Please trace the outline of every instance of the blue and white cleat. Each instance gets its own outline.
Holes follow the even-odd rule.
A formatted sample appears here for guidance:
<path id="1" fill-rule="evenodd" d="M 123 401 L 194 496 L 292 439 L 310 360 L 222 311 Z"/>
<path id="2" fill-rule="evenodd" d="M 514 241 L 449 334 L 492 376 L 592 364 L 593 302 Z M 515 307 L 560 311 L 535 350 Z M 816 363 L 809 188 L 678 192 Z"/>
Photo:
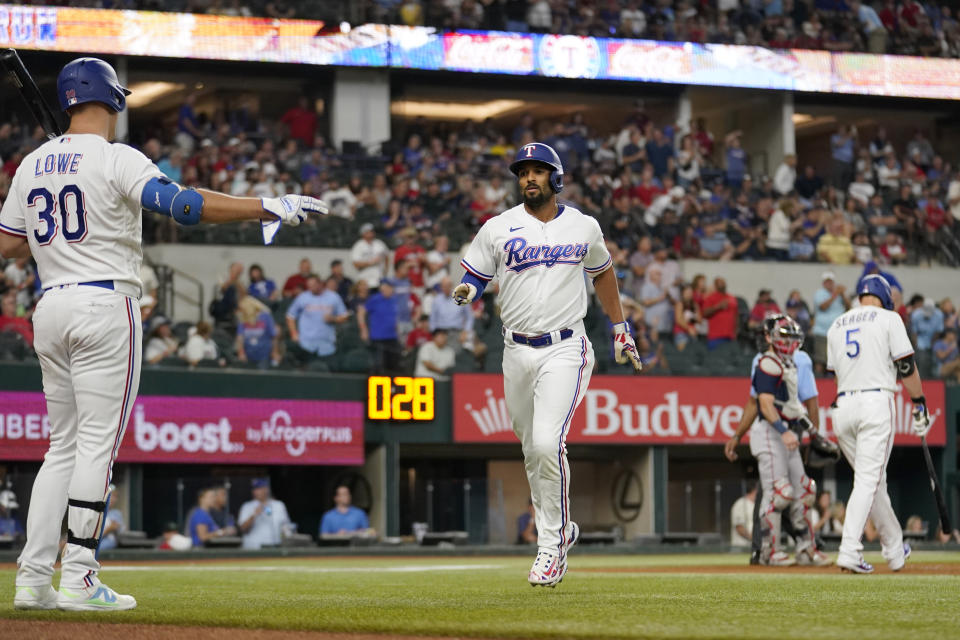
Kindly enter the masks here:
<path id="1" fill-rule="evenodd" d="M 99 583 L 88 587 L 74 588 L 60 587 L 57 602 L 57 609 L 68 611 L 114 611 L 134 609 L 138 604 L 133 596 L 119 594 L 105 584 Z"/>
<path id="2" fill-rule="evenodd" d="M 854 563 L 847 561 L 838 559 L 837 565 L 843 572 L 847 573 L 868 574 L 873 573 L 874 567 L 865 561 L 861 555 L 858 562 Z"/>
<path id="3" fill-rule="evenodd" d="M 49 585 L 44 586 L 17 586 L 14 601 L 14 608 L 20 610 L 52 610 L 57 608 L 58 598 L 57 592 Z"/>
<path id="4" fill-rule="evenodd" d="M 897 572 L 904 568 L 905 562 L 910 556 L 912 552 L 910 544 L 904 541 L 903 548 L 904 553 L 902 559 L 896 559 L 888 563 L 888 565 L 892 571 Z"/>

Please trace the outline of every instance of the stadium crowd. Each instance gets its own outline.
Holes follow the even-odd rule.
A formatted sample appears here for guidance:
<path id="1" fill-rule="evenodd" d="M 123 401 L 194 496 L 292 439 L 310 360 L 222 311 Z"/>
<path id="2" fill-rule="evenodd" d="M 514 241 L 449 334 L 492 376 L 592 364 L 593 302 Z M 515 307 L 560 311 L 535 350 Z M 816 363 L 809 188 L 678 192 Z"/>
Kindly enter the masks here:
<path id="1" fill-rule="evenodd" d="M 432 27 L 444 30 L 480 29 L 569 34 L 598 37 L 638 38 L 665 41 L 750 45 L 780 49 L 789 48 L 900 54 L 930 57 L 960 57 L 960 27 L 950 3 L 886 0 L 871 3 L 860 0 L 617 0 L 358 0 L 303 0 L 296 2 L 269 0 L 64 0 L 63 5 L 103 8 L 186 12 L 238 16 L 319 19 L 338 27 L 341 21 L 382 23 Z M 37 0 L 26 0 L 20 4 L 48 4 Z"/>
<path id="2" fill-rule="evenodd" d="M 646 363 L 651 372 L 702 372 L 707 348 L 735 348 L 745 357 L 765 311 L 784 310 L 815 337 L 847 303 L 842 283 L 835 283 L 838 295 L 824 285 L 831 303 L 823 307 L 822 292 L 798 291 L 778 303 L 761 291 L 752 310 L 745 291 L 734 297 L 721 280 L 680 282 L 680 259 L 800 261 L 863 265 L 865 273 L 904 264 L 941 262 L 955 267 L 960 257 L 960 178 L 920 130 L 904 147 L 896 150 L 881 127 L 862 137 L 854 127 L 840 126 L 830 139 L 831 161 L 824 173 L 788 155 L 771 176 L 752 176 L 739 130 L 715 137 L 703 120 L 662 126 L 650 120 L 641 102 L 619 128 L 596 133 L 579 113 L 564 121 L 536 121 L 528 114 L 508 131 L 489 121 L 446 126 L 412 119 L 399 139 L 377 155 L 334 150 L 318 132 L 317 115 L 303 97 L 275 122 L 261 121 L 244 112 L 205 115 L 195 110 L 195 96 L 189 95 L 178 110 L 176 132 L 156 126 L 137 144 L 171 179 L 192 187 L 210 187 L 237 195 L 272 196 L 282 192 L 303 192 L 327 200 L 332 214 L 280 239 L 284 244 L 348 247 L 357 282 L 344 275 L 344 264 L 313 265 L 307 256 L 291 274 L 266 274 L 259 265 L 235 263 L 223 277 L 208 310 L 213 322 L 172 325 L 158 307 L 157 276 L 145 267 L 145 297 L 141 300 L 147 365 L 294 367 L 341 371 L 416 371 L 429 375 L 499 367 L 500 340 L 494 288 L 470 310 L 450 304 L 451 260 L 486 220 L 518 201 L 513 178 L 505 168 L 516 147 L 538 138 L 557 148 L 566 171 L 563 199 L 596 216 L 603 227 Z M 949 300 L 934 302 L 898 291 L 898 303 L 935 371 L 958 378 L 957 311 Z M 22 357 L 31 349 L 30 309 L 43 290 L 31 262 L 17 259 L 3 266 L 0 353 Z M 144 216 L 145 241 L 260 243 L 259 226 L 181 228 L 165 217 Z M 0 199 L 23 157 L 44 139 L 37 130 L 8 123 L 0 125 Z M 605 323 L 595 307 L 587 321 L 595 342 L 607 344 Z"/>

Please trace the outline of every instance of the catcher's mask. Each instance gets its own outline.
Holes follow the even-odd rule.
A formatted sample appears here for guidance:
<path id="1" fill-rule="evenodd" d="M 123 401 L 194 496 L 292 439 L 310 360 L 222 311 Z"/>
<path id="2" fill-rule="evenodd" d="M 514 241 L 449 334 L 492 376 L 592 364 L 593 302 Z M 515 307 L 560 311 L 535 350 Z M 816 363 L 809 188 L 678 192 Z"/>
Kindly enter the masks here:
<path id="1" fill-rule="evenodd" d="M 805 338 L 797 322 L 787 316 L 780 314 L 773 314 L 764 319 L 764 334 L 766 341 L 781 358 L 791 359 Z"/>

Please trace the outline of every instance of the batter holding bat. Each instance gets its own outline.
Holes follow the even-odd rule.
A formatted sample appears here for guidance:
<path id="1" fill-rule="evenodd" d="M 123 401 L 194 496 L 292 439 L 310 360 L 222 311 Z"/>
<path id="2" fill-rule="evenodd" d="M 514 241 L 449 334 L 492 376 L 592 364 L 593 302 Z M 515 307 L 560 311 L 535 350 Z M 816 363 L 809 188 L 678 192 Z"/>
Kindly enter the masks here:
<path id="1" fill-rule="evenodd" d="M 847 504 L 837 565 L 845 571 L 862 574 L 872 573 L 875 568 L 863 559 L 861 542 L 867 518 L 872 519 L 880 536 L 882 555 L 894 572 L 902 569 L 911 549 L 903 540 L 902 531 L 886 490 L 886 467 L 894 444 L 895 396 L 898 375 L 911 397 L 913 408 L 913 432 L 923 439 L 931 426 L 921 383 L 914 359 L 914 351 L 901 317 L 895 311 L 890 285 L 881 275 L 869 275 L 860 282 L 857 292 L 861 305 L 844 313 L 833 322 L 827 334 L 827 368 L 836 372 L 838 392 L 833 418 L 839 445 L 854 472 L 854 486 Z"/>
<path id="2" fill-rule="evenodd" d="M 133 596 L 119 594 L 100 581 L 97 556 L 112 468 L 138 391 L 143 338 L 137 301 L 141 294 L 141 209 L 162 213 L 184 225 L 259 220 L 272 230 L 278 222 L 296 226 L 311 213 L 327 213 L 325 204 L 316 199 L 289 194 L 278 198 L 235 198 L 215 192 L 185 189 L 166 178 L 146 156 L 124 144 L 112 144 L 118 117 L 130 92 L 120 84 L 112 66 L 96 58 L 81 58 L 68 63 L 58 75 L 57 92 L 61 108 L 70 117 L 70 128 L 30 153 L 19 166 L 0 214 L 0 255 L 7 258 L 34 256 L 44 290 L 34 315 L 35 347 L 40 363 L 50 425 L 50 445 L 34 484 L 27 522 L 27 541 L 18 562 L 14 603 L 17 609 L 120 610 L 136 607 Z M 64 511 L 69 522 L 59 592 L 51 586 Z"/>
<path id="3" fill-rule="evenodd" d="M 554 149 L 540 142 L 521 146 L 509 168 L 517 176 L 524 202 L 485 222 L 461 262 L 466 272 L 452 295 L 457 304 L 470 304 L 493 278 L 498 276 L 505 345 L 503 363 L 505 398 L 515 434 L 520 439 L 535 514 L 539 550 L 527 578 L 532 586 L 557 586 L 567 572 L 567 552 L 577 541 L 580 529 L 570 518 L 569 489 L 570 475 L 565 442 L 572 416 L 584 396 L 594 364 L 593 348 L 585 333 L 583 321 L 588 306 L 584 273 L 592 277 L 598 298 L 613 327 L 616 362 L 630 363 L 640 372 L 641 363 L 623 315 L 615 273 L 597 220 L 556 200 L 563 186 L 563 167 Z"/>

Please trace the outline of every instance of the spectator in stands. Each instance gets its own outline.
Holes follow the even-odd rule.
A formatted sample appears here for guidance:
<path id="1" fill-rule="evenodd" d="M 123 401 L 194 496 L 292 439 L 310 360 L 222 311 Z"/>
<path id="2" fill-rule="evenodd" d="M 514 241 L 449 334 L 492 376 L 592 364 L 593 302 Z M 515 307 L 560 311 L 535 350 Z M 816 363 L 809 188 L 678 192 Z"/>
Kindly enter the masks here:
<path id="1" fill-rule="evenodd" d="M 343 269 L 343 262 L 339 259 L 333 259 L 330 264 L 330 275 L 327 281 L 327 286 L 336 293 L 346 302 L 349 297 L 350 290 L 353 285 L 353 280 L 346 276 Z"/>
<path id="2" fill-rule="evenodd" d="M 807 165 L 804 169 L 803 175 L 797 178 L 795 182 L 795 190 L 805 204 L 809 204 L 817 195 L 824 185 L 822 178 L 816 172 L 812 165 Z"/>
<path id="3" fill-rule="evenodd" d="M 104 524 L 98 549 L 97 552 L 117 548 L 119 541 L 119 534 L 122 534 L 126 528 L 123 514 L 118 507 L 122 502 L 120 491 L 116 486 L 112 485 L 110 495 L 110 508 L 106 513 L 104 517 Z"/>
<path id="4" fill-rule="evenodd" d="M 429 328 L 429 315 L 420 315 L 417 320 L 413 329 L 406 337 L 405 343 L 404 353 L 411 353 L 415 351 L 424 344 L 428 342 L 432 339 L 432 333 Z"/>
<path id="5" fill-rule="evenodd" d="M 189 93 L 185 96 L 184 101 L 179 110 L 177 122 L 178 131 L 175 137 L 176 144 L 187 153 L 192 152 L 197 141 L 203 137 L 203 132 L 200 126 L 200 122 L 194 109 L 196 101 L 196 94 Z"/>
<path id="6" fill-rule="evenodd" d="M 725 138 L 726 180 L 727 186 L 736 193 L 740 190 L 747 168 L 747 152 L 742 148 L 741 139 L 743 132 L 740 130 L 736 130 L 727 134 Z"/>
<path id="7" fill-rule="evenodd" d="M 451 260 L 449 253 L 449 238 L 445 235 L 439 235 L 434 238 L 434 246 L 432 250 L 427 253 L 425 263 L 427 272 L 424 281 L 424 286 L 428 289 L 433 289 L 438 286 L 444 277 L 450 277 L 449 267 Z"/>
<path id="8" fill-rule="evenodd" d="M 817 254 L 822 261 L 834 264 L 850 264 L 853 260 L 854 253 L 850 236 L 842 216 L 836 216 L 830 222 L 827 233 L 821 236 L 817 244 Z"/>
<path id="9" fill-rule="evenodd" d="M 958 349 L 957 332 L 955 329 L 948 329 L 943 333 L 942 337 L 933 344 L 933 350 L 935 366 L 935 375 L 941 378 L 953 378 L 960 383 L 960 349 Z"/>
<path id="10" fill-rule="evenodd" d="M 300 144 L 302 148 L 312 148 L 315 139 L 317 123 L 317 116 L 316 111 L 311 105 L 308 97 L 302 95 L 298 100 L 297 105 L 286 111 L 280 118 L 280 122 L 287 126 L 290 136 Z"/>
<path id="11" fill-rule="evenodd" d="M 435 329 L 432 335 L 432 339 L 421 346 L 418 351 L 417 355 L 414 375 L 420 377 L 430 377 L 440 380 L 449 380 L 449 374 L 455 365 L 455 351 L 448 343 L 448 332 L 443 329 Z"/>
<path id="12" fill-rule="evenodd" d="M 394 268 L 401 262 L 406 262 L 408 266 L 408 276 L 414 288 L 422 291 L 424 284 L 424 265 L 426 261 L 426 251 L 418 242 L 418 233 L 414 227 L 405 227 L 401 233 L 403 244 L 394 251 Z"/>
<path id="13" fill-rule="evenodd" d="M 292 528 L 289 516 L 285 504 L 271 496 L 269 477 L 253 478 L 251 482 L 251 489 L 252 499 L 246 502 L 241 506 L 238 517 L 239 529 L 243 537 L 242 548 L 247 549 L 259 549 L 265 546 L 279 546 L 283 539 L 285 532 Z"/>
<path id="14" fill-rule="evenodd" d="M 338 536 L 349 535 L 371 537 L 375 535 L 374 530 L 370 527 L 367 515 L 364 511 L 352 505 L 352 496 L 349 487 L 341 485 L 336 488 L 334 498 L 335 507 L 323 514 L 319 531 L 321 538 L 329 535 Z"/>
<path id="15" fill-rule="evenodd" d="M 213 328 L 209 323 L 202 321 L 196 324 L 189 333 L 187 341 L 179 352 L 179 356 L 188 363 L 190 367 L 195 367 L 200 361 L 205 361 L 226 367 L 226 358 L 219 358 L 218 349 L 216 343 L 212 338 Z"/>
<path id="16" fill-rule="evenodd" d="M 736 341 L 739 316 L 738 303 L 736 297 L 727 293 L 727 287 L 725 279 L 719 277 L 714 280 L 714 291 L 705 297 L 702 315 L 708 320 L 707 343 L 708 349 L 714 349 L 722 344 Z"/>
<path id="17" fill-rule="evenodd" d="M 786 154 L 782 162 L 778 167 L 774 175 L 773 185 L 776 193 L 782 196 L 786 196 L 790 194 L 794 191 L 794 187 L 797 177 L 796 164 L 797 160 L 795 154 Z"/>
<path id="18" fill-rule="evenodd" d="M 13 291 L 9 291 L 0 298 L 0 332 L 12 332 L 20 335 L 28 347 L 32 348 L 34 336 L 32 327 L 27 318 L 18 315 L 16 293 Z"/>
<path id="19" fill-rule="evenodd" d="M 198 494 L 197 506 L 192 512 L 187 524 L 187 531 L 192 540 L 193 546 L 198 547 L 203 546 L 207 541 L 237 534 L 234 526 L 220 527 L 211 516 L 210 511 L 215 508 L 216 496 L 216 488 L 209 487 L 201 490 Z"/>
<path id="20" fill-rule="evenodd" d="M 815 292 L 813 297 L 814 311 L 814 321 L 812 331 L 814 338 L 814 347 L 813 360 L 820 374 L 825 370 L 827 354 L 826 336 L 829 328 L 835 319 L 850 308 L 850 301 L 846 293 L 845 287 L 836 283 L 836 275 L 831 271 L 824 271 L 821 276 L 822 287 Z"/>
<path id="21" fill-rule="evenodd" d="M 34 271 L 30 264 L 31 257 L 21 257 L 10 261 L 5 268 L 3 274 L 7 284 L 12 290 L 16 292 L 16 299 L 18 304 L 25 309 L 29 309 L 33 303 L 33 292 L 35 280 Z"/>
<path id="22" fill-rule="evenodd" d="M 904 263 L 908 257 L 907 249 L 899 235 L 895 233 L 888 232 L 885 237 L 884 242 L 879 249 L 879 257 L 885 264 L 896 265 Z"/>
<path id="23" fill-rule="evenodd" d="M 766 317 L 771 314 L 778 314 L 781 312 L 779 307 L 772 297 L 772 292 L 768 289 L 761 289 L 758 294 L 758 297 L 750 312 L 748 320 L 748 328 L 754 331 L 760 331 L 763 326 L 763 322 Z"/>
<path id="24" fill-rule="evenodd" d="M 930 350 L 937 335 L 944 331 L 944 313 L 936 307 L 933 299 L 926 297 L 923 301 L 923 306 L 913 311 L 910 316 L 910 326 L 916 338 L 916 346 L 918 350 Z"/>
<path id="25" fill-rule="evenodd" d="M 0 536 L 9 536 L 18 542 L 24 537 L 25 532 L 21 522 L 13 513 L 19 509 L 19 505 L 15 494 L 11 489 L 7 488 L 0 492 Z"/>
<path id="26" fill-rule="evenodd" d="M 312 272 L 312 264 L 308 258 L 301 258 L 298 268 L 298 272 L 288 277 L 283 287 L 282 294 L 284 298 L 294 298 L 307 289 L 307 280 L 310 276 Z"/>
<path id="27" fill-rule="evenodd" d="M 249 267 L 248 275 L 250 282 L 246 293 L 267 305 L 270 305 L 279 299 L 280 293 L 274 281 L 265 277 L 262 267 L 258 264 L 253 264 Z"/>
<path id="28" fill-rule="evenodd" d="M 312 274 L 307 280 L 307 290 L 297 296 L 287 312 L 286 319 L 289 337 L 300 351 L 294 355 L 301 363 L 319 361 L 330 366 L 336 351 L 336 336 L 334 325 L 344 323 L 350 317 L 347 309 L 339 295 L 326 289 L 318 276 Z"/>
<path id="29" fill-rule="evenodd" d="M 239 300 L 246 291 L 241 280 L 244 267 L 241 262 L 233 262 L 230 266 L 227 277 L 221 281 L 216 290 L 216 296 L 210 305 L 209 311 L 214 320 L 215 325 L 219 328 L 224 328 L 231 332 L 235 331 L 235 314 Z"/>
<path id="30" fill-rule="evenodd" d="M 702 320 L 700 310 L 694 298 L 694 290 L 692 285 L 686 284 L 681 288 L 680 297 L 674 303 L 674 326 L 673 330 L 674 336 L 674 343 L 678 350 L 682 351 L 691 340 L 697 339 L 698 333 L 698 326 Z"/>
<path id="31" fill-rule="evenodd" d="M 154 317 L 148 339 L 145 347 L 144 358 L 148 364 L 158 364 L 166 358 L 175 357 L 180 347 L 178 340 L 173 336 L 170 321 L 164 316 L 159 315 Z"/>
<path id="32" fill-rule="evenodd" d="M 235 526 L 236 523 L 228 508 L 228 493 L 226 485 L 218 485 L 213 488 L 213 504 L 209 511 L 211 517 L 218 526 L 222 528 Z"/>
<path id="33" fill-rule="evenodd" d="M 360 306 L 364 305 L 371 293 L 370 288 L 366 280 L 360 279 L 351 287 L 348 298 L 345 302 L 350 312 L 356 314 Z"/>
<path id="34" fill-rule="evenodd" d="M 944 315 L 944 323 L 945 329 L 949 329 L 960 330 L 960 314 L 953 303 L 950 298 L 945 298 L 940 301 L 939 307 Z"/>
<path id="35" fill-rule="evenodd" d="M 797 227 L 793 229 L 791 239 L 788 250 L 788 257 L 790 261 L 811 261 L 815 254 L 816 248 L 812 241 L 804 232 L 803 227 Z"/>
<path id="36" fill-rule="evenodd" d="M 354 266 L 358 271 L 358 278 L 366 281 L 371 290 L 377 288 L 381 280 L 385 277 L 390 253 L 389 249 L 383 241 L 377 238 L 372 224 L 366 223 L 360 227 L 361 238 L 354 243 L 351 249 L 351 260 Z"/>
<path id="37" fill-rule="evenodd" d="M 261 302 L 252 296 L 247 296 L 238 304 L 238 314 L 239 318 L 235 348 L 237 361 L 244 363 L 248 363 L 255 366 L 259 369 L 268 369 L 274 361 L 279 361 L 276 340 L 278 332 L 272 316 L 268 308 Z"/>
<path id="38" fill-rule="evenodd" d="M 526 510 L 517 517 L 517 535 L 516 544 L 532 544 L 537 542 L 536 517 L 535 510 L 533 505 L 532 498 L 529 498 Z"/>
<path id="39" fill-rule="evenodd" d="M 886 53 L 887 41 L 887 31 L 882 21 L 875 10 L 870 6 L 863 3 L 859 0 L 850 0 L 849 8 L 858 21 L 867 37 L 867 48 L 870 53 L 878 54 L 882 54 Z"/>
<path id="40" fill-rule="evenodd" d="M 386 373 L 390 374 L 399 372 L 400 344 L 398 340 L 398 306 L 403 303 L 395 294 L 394 283 L 389 279 L 384 279 L 380 284 L 379 291 L 369 297 L 364 305 L 358 308 L 357 318 L 361 339 L 369 343 L 374 362 L 373 372 L 380 374 Z"/>
<path id="41" fill-rule="evenodd" d="M 747 492 L 732 505 L 730 513 L 731 527 L 731 547 L 750 548 L 752 538 L 754 505 L 757 495 L 757 482 L 752 480 L 747 482 Z"/>
<path id="42" fill-rule="evenodd" d="M 664 135 L 661 129 L 653 126 L 652 133 L 652 137 L 646 142 L 645 147 L 646 157 L 651 166 L 656 177 L 660 178 L 673 172 L 675 164 L 673 144 Z"/>
<path id="43" fill-rule="evenodd" d="M 631 275 L 631 293 L 634 298 L 640 298 L 643 285 L 645 280 L 646 270 L 654 261 L 653 247 L 651 238 L 645 235 L 640 237 L 636 244 L 636 248 L 630 255 L 629 260 L 629 264 Z"/>
<path id="44" fill-rule="evenodd" d="M 802 298 L 800 291 L 795 289 L 791 291 L 785 304 L 785 310 L 786 314 L 796 321 L 800 326 L 804 334 L 808 334 L 811 329 L 811 314 L 806 302 Z"/>
<path id="45" fill-rule="evenodd" d="M 356 210 L 359 205 L 359 201 L 348 186 L 341 184 L 338 179 L 334 178 L 328 182 L 328 188 L 322 193 L 321 199 L 328 204 L 330 214 L 349 220 L 354 218 Z"/>
<path id="46" fill-rule="evenodd" d="M 672 333 L 674 321 L 672 312 L 673 304 L 666 286 L 662 283 L 663 271 L 659 265 L 651 265 L 647 270 L 645 281 L 641 290 L 640 301 L 645 310 L 646 321 L 652 332 L 659 335 Z"/>
<path id="47" fill-rule="evenodd" d="M 474 316 L 469 305 L 458 306 L 452 299 L 453 284 L 449 277 L 441 280 L 440 291 L 435 297 L 430 308 L 430 330 L 445 329 L 457 338 L 452 340 L 454 349 L 458 351 L 462 348 L 473 349 L 473 334 Z"/>
<path id="48" fill-rule="evenodd" d="M 767 224 L 767 231 L 766 246 L 768 254 L 776 260 L 786 260 L 789 256 L 789 252 L 791 233 L 791 226 L 794 215 L 795 200 L 785 198 L 780 200 L 779 205 L 772 213 Z"/>

